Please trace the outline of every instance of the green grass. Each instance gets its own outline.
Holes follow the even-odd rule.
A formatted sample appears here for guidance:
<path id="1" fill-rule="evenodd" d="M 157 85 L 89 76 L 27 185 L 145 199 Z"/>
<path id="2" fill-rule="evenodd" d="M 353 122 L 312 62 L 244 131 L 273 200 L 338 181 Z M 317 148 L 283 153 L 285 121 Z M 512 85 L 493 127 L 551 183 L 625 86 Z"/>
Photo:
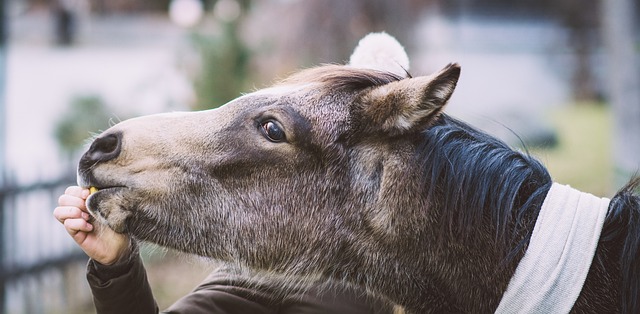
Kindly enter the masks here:
<path id="1" fill-rule="evenodd" d="M 531 153 L 545 164 L 556 182 L 567 184 L 582 191 L 601 196 L 611 196 L 613 172 L 611 153 L 611 115 L 608 107 L 597 104 L 577 104 L 561 108 L 550 113 L 550 118 L 557 132 L 558 138 L 558 145 L 551 149 L 533 149 Z"/>

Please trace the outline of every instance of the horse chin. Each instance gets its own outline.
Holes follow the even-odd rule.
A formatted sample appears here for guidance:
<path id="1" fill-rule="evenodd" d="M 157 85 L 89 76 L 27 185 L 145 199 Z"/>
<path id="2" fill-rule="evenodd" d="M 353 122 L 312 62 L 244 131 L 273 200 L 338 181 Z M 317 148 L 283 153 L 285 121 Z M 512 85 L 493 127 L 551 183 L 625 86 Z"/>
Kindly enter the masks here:
<path id="1" fill-rule="evenodd" d="M 128 189 L 125 187 L 113 187 L 109 188 L 103 188 L 92 194 L 87 198 L 86 203 L 89 213 L 100 223 L 105 224 L 118 233 L 125 233 L 127 230 L 126 225 L 126 221 L 132 214 L 131 210 L 132 206 L 128 204 L 124 195 Z"/>

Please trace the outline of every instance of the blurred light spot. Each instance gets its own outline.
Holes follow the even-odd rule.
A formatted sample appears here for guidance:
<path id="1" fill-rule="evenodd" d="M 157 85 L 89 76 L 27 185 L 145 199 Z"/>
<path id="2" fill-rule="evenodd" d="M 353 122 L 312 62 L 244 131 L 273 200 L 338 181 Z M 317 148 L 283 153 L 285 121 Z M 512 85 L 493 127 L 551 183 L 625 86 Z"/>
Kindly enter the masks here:
<path id="1" fill-rule="evenodd" d="M 187 28 L 195 26 L 200 20 L 203 14 L 203 6 L 201 1 L 197 0 L 172 0 L 169 6 L 169 15 L 172 22 L 179 26 Z"/>

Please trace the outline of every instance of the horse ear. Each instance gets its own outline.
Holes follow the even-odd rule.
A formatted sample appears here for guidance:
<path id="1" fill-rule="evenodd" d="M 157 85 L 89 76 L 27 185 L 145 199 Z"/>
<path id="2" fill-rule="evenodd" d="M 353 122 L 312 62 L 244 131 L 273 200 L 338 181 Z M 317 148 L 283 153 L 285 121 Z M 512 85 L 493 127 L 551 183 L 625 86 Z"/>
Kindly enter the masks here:
<path id="1" fill-rule="evenodd" d="M 456 64 L 450 64 L 438 72 L 430 76 L 419 77 L 404 79 L 373 88 L 364 92 L 360 99 L 360 110 L 361 126 L 371 132 L 382 132 L 391 135 L 399 135 L 423 130 L 436 120 L 454 91 L 460 75 L 460 66 Z"/>

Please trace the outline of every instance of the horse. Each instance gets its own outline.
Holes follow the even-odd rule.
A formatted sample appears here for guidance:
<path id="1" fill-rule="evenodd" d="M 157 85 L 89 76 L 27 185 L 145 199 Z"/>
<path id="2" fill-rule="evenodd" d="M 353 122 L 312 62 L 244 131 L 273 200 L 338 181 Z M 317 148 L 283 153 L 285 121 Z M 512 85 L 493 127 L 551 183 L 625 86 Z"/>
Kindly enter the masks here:
<path id="1" fill-rule="evenodd" d="M 411 77 L 403 53 L 394 52 L 399 44 L 385 42 L 357 53 L 347 65 L 329 64 L 302 70 L 268 88 L 245 94 L 218 108 L 204 111 L 163 113 L 134 118 L 115 125 L 96 137 L 78 163 L 78 185 L 99 188 L 86 201 L 92 216 L 117 232 L 126 233 L 140 240 L 213 259 L 291 282 L 340 282 L 361 287 L 403 307 L 409 313 L 494 312 L 528 250 L 542 206 L 554 183 L 543 164 L 527 153 L 511 148 L 505 143 L 443 112 L 458 82 L 462 67 L 453 62 L 432 75 Z M 632 180 L 609 201 L 600 235 L 582 287 L 570 311 L 576 313 L 636 313 L 640 311 L 640 197 L 634 192 L 640 184 L 640 177 Z"/>

